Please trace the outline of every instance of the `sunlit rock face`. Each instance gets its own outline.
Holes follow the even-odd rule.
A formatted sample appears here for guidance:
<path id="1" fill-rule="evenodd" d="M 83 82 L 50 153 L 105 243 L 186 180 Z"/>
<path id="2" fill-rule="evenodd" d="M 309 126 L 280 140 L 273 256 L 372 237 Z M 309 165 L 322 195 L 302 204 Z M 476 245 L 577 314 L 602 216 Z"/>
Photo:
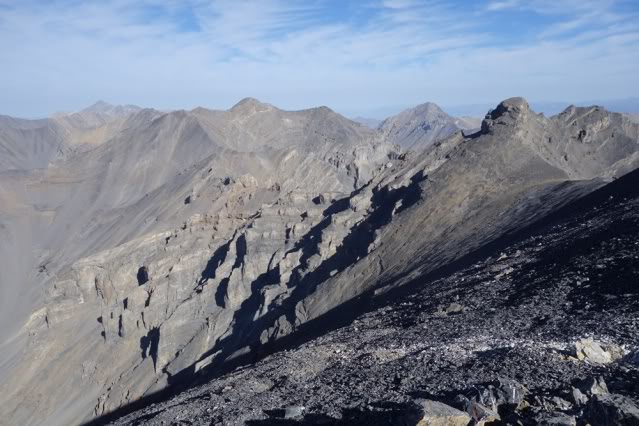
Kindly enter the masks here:
<path id="1" fill-rule="evenodd" d="M 260 352 L 260 348 L 298 330 L 304 324 L 364 294 L 383 294 L 528 224 L 633 169 L 639 163 L 639 129 L 625 117 L 598 108 L 571 108 L 550 119 L 534 113 L 523 98 L 505 100 L 487 115 L 478 131 L 468 135 L 447 127 L 440 137 L 425 137 L 425 122 L 439 110 L 434 106 L 389 119 L 377 131 L 343 118 L 326 107 L 290 112 L 247 98 L 228 111 L 196 110 L 165 113 L 147 109 L 98 107 L 79 118 L 55 118 L 76 131 L 54 133 L 42 143 L 56 145 L 58 151 L 27 161 L 17 157 L 0 174 L 2 279 L 3 302 L 13 309 L 2 313 L 3 360 L 0 366 L 1 416 L 16 424 L 77 423 L 104 414 L 170 386 L 188 381 L 202 369 L 214 370 Z M 0 122 L 14 138 L 1 140 L 14 147 L 19 141 L 15 128 L 36 128 L 42 123 Z"/>

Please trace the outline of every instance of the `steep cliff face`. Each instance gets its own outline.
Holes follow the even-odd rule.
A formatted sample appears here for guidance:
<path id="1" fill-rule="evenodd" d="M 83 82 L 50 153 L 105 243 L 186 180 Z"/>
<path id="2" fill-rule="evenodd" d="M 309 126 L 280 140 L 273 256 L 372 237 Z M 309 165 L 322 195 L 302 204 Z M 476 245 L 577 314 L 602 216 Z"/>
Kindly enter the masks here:
<path id="1" fill-rule="evenodd" d="M 345 119 L 326 108 L 289 113 L 248 98 L 228 111 L 197 110 L 165 114 L 144 110 L 125 118 L 130 124 L 106 143 L 76 154 L 45 171 L 14 178 L 25 189 L 18 198 L 26 213 L 36 211 L 35 201 L 43 191 L 49 198 L 37 209 L 50 212 L 48 228 L 37 238 L 33 283 L 46 290 L 19 334 L 23 347 L 1 368 L 2 415 L 23 424 L 36 424 L 47 418 L 62 425 L 101 415 L 185 379 L 205 367 L 215 370 L 289 334 L 302 325 L 361 295 L 382 293 L 447 264 L 505 234 L 525 226 L 638 165 L 639 126 L 600 108 L 571 109 L 552 119 L 533 113 L 522 98 L 502 102 L 483 122 L 481 131 L 468 137 L 458 132 L 418 152 L 400 153 L 383 135 Z"/>
<path id="2" fill-rule="evenodd" d="M 639 309 L 639 258 L 636 243 L 639 230 L 639 169 L 618 179 L 526 229 L 472 255 L 443 272 L 417 277 L 411 286 L 393 297 L 371 297 L 358 306 L 350 304 L 342 326 L 311 339 L 306 334 L 289 340 L 282 350 L 227 374 L 196 378 L 184 392 L 140 409 L 115 420 L 114 425 L 161 425 L 180 422 L 196 425 L 293 424 L 367 425 L 372 424 L 476 424 L 499 416 L 502 424 L 627 424 L 638 419 L 639 383 L 639 340 L 637 316 Z M 424 400 L 437 401 L 438 408 L 428 407 Z M 305 327 L 308 332 L 318 323 Z"/>
<path id="3" fill-rule="evenodd" d="M 196 110 L 165 113 L 145 109 L 117 119 L 120 126 L 108 141 L 77 151 L 41 170 L 6 173 L 1 182 L 3 238 L 2 290 L 7 307 L 20 300 L 20 311 L 2 310 L 3 340 L 22 357 L 7 359 L 0 372 L 7 397 L 1 408 L 13 420 L 30 423 L 49 418 L 63 425 L 111 409 L 167 384 L 168 379 L 201 358 L 230 327 L 237 310 L 252 293 L 251 283 L 268 270 L 277 267 L 284 278 L 296 265 L 295 253 L 286 253 L 314 224 L 334 199 L 343 198 L 372 178 L 381 166 L 397 156 L 399 151 L 376 134 L 324 108 L 289 113 L 253 100 L 245 100 L 229 111 Z M 275 298 L 282 290 L 273 285 L 264 297 Z M 135 383 L 135 388 L 118 391 L 129 383 Z M 198 341 L 206 331 L 210 336 Z M 269 117 L 254 116 L 263 112 Z"/>

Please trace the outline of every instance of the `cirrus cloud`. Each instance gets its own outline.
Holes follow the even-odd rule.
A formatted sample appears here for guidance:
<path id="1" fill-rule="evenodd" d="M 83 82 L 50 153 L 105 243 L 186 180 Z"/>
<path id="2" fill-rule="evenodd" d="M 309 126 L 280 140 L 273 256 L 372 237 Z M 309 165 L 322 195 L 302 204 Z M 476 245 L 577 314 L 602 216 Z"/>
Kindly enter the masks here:
<path id="1" fill-rule="evenodd" d="M 20 2 L 0 1 L 0 85 L 0 113 L 33 117 L 59 110 L 75 110 L 98 99 L 170 109 L 203 106 L 225 109 L 244 96 L 253 96 L 289 109 L 325 104 L 348 114 L 363 114 L 379 108 L 409 105 L 429 100 L 446 105 L 481 102 L 495 102 L 506 96 L 521 95 L 538 100 L 569 100 L 637 96 L 636 77 L 639 71 L 639 29 L 635 24 L 639 11 L 635 2 L 604 0 L 555 0 L 459 2 L 404 0 L 356 2 L 329 0 L 217 0 L 149 0 L 133 1 L 25 0 Z"/>

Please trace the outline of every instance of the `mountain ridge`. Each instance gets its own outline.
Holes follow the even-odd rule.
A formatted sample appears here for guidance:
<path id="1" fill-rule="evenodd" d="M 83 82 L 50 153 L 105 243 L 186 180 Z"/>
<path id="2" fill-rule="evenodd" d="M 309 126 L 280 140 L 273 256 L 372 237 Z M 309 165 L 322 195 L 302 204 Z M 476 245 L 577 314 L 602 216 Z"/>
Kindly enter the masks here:
<path id="1" fill-rule="evenodd" d="M 403 151 L 381 132 L 368 129 L 326 108 L 286 112 L 248 99 L 233 112 L 198 109 L 165 113 L 145 109 L 129 116 L 106 142 L 68 156 L 48 168 L 25 173 L 0 182 L 21 208 L 4 206 L 1 217 L 6 230 L 33 229 L 33 237 L 23 239 L 24 250 L 32 256 L 16 274 L 16 282 L 45 289 L 33 307 L 27 326 L 19 329 L 25 345 L 11 368 L 0 366 L 1 389 L 6 396 L 0 414 L 19 423 L 35 423 L 45 417 L 58 424 L 73 423 L 108 413 L 144 396 L 188 380 L 198 370 L 222 368 L 294 333 L 303 325 L 366 294 L 383 295 L 417 277 L 443 267 L 509 233 L 515 232 L 639 166 L 639 127 L 622 116 L 597 107 L 569 109 L 551 119 L 533 112 L 522 98 L 511 98 L 499 104 L 484 120 L 480 131 L 468 135 L 460 131 L 424 144 L 423 148 Z M 423 130 L 419 119 L 406 134 Z"/>

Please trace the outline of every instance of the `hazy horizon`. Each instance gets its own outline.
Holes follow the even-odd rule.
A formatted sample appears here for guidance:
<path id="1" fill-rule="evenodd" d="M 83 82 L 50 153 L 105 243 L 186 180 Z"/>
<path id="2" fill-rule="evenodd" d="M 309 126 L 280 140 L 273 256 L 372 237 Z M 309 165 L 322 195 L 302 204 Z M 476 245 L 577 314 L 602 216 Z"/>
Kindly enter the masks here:
<path id="1" fill-rule="evenodd" d="M 529 100 L 532 109 L 536 112 L 551 115 L 557 114 L 570 105 L 584 106 L 601 105 L 614 112 L 631 113 L 639 113 L 639 98 L 624 98 L 620 99 L 596 100 L 588 100 L 580 102 L 558 101 L 541 101 Z M 62 111 L 60 110 L 37 116 L 18 116 L 4 113 L 0 110 L 0 114 L 25 119 L 40 119 L 50 117 L 59 114 L 67 114 L 79 112 L 101 102 L 114 106 L 123 106 L 130 105 L 142 108 L 152 108 L 167 112 L 181 110 L 191 110 L 199 107 L 218 110 L 228 110 L 244 98 L 225 106 L 215 107 L 204 104 L 192 106 L 186 108 L 164 109 L 156 108 L 152 105 L 146 105 L 134 103 L 128 104 L 113 102 L 107 98 L 97 100 L 88 105 L 82 106 L 75 110 Z M 298 109 L 305 109 L 323 106 L 327 106 L 343 116 L 353 119 L 381 120 L 397 114 L 402 111 L 430 101 L 426 99 L 418 104 L 408 105 L 398 105 L 375 108 L 361 112 L 353 111 L 341 111 L 329 105 L 309 105 Z M 438 105 L 448 114 L 459 117 L 463 116 L 481 118 L 491 109 L 499 103 L 502 99 L 491 103 L 487 102 L 472 104 L 450 105 Z M 270 103 L 262 99 L 257 100 L 261 102 Z M 281 105 L 272 104 L 277 108 Z"/>
<path id="2" fill-rule="evenodd" d="M 248 95 L 290 111 L 324 104 L 348 116 L 371 116 L 371 112 L 396 110 L 430 101 L 449 109 L 461 105 L 491 105 L 510 96 L 524 96 L 533 103 L 581 103 L 591 99 L 613 100 L 639 97 L 636 77 L 639 73 L 639 3 L 627 0 L 586 1 L 568 0 L 506 0 L 460 1 L 373 0 L 360 2 L 267 0 L 261 1 L 146 0 L 133 3 L 123 0 L 96 2 L 26 0 L 21 2 L 0 0 L 0 91 L 0 113 L 20 117 L 43 117 L 57 111 L 77 111 L 101 98 L 114 104 L 135 104 L 164 110 L 185 109 L 201 106 L 223 110 Z"/>

